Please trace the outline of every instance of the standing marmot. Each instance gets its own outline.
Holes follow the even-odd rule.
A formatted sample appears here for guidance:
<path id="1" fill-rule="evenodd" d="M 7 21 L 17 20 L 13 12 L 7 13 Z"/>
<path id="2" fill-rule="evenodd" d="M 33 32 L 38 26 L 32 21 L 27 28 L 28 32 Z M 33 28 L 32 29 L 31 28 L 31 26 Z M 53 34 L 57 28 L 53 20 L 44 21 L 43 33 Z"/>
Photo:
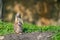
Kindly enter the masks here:
<path id="1" fill-rule="evenodd" d="M 14 28 L 15 33 L 20 34 L 22 34 L 22 26 L 23 22 L 21 18 L 20 13 L 18 13 L 15 15 L 15 19 Z"/>

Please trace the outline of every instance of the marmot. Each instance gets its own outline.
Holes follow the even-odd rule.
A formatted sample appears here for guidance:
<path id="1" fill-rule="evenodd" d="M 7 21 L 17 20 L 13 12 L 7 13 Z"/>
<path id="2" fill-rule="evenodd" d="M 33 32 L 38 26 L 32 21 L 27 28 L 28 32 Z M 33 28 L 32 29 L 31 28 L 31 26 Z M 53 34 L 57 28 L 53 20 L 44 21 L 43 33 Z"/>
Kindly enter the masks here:
<path id="1" fill-rule="evenodd" d="M 17 13 L 15 16 L 14 28 L 15 33 L 20 34 L 22 34 L 22 29 L 23 31 L 22 27 L 23 21 L 21 18 L 20 13 Z"/>

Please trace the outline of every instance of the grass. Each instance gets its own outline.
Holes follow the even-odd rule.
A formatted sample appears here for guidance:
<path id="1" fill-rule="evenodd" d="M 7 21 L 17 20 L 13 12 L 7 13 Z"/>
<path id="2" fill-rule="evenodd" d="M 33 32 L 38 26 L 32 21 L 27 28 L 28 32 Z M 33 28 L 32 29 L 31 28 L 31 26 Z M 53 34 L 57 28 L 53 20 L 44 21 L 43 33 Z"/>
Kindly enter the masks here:
<path id="1" fill-rule="evenodd" d="M 52 40 L 60 40 L 60 26 L 43 26 L 39 27 L 35 25 L 27 23 L 24 23 L 23 26 L 23 32 L 28 33 L 35 32 L 36 31 L 40 32 L 51 31 L 55 33 L 52 37 Z M 0 35 L 4 35 L 14 33 L 13 27 L 14 27 L 12 23 L 4 22 L 3 23 L 0 19 Z"/>
<path id="2" fill-rule="evenodd" d="M 2 22 L 0 19 L 0 35 L 4 35 L 12 33 L 14 33 L 13 28 L 13 24 L 12 23 Z"/>

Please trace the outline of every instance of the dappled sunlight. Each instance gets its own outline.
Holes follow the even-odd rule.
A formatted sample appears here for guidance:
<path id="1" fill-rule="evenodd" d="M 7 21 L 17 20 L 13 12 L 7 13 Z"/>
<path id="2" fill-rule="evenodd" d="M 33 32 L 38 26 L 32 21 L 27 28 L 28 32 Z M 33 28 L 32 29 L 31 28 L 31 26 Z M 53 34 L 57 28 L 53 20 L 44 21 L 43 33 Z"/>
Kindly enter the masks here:
<path id="1" fill-rule="evenodd" d="M 51 1 L 45 0 L 45 1 L 34 1 L 34 0 L 29 0 L 29 1 L 20 0 L 20 1 L 18 0 L 17 1 L 15 0 L 15 1 L 10 1 L 10 2 L 7 2 L 7 1 L 6 2 L 4 1 L 5 2 L 5 5 L 6 7 L 5 7 L 5 13 L 3 13 L 4 20 L 6 18 L 6 19 L 13 20 L 15 18 L 12 16 L 15 15 L 16 13 L 20 13 L 21 16 L 25 23 L 25 21 L 33 24 L 36 24 L 36 25 L 56 25 L 59 23 L 58 21 L 59 20 L 59 17 L 60 15 L 59 14 L 60 14 L 59 12 L 59 8 L 58 5 L 60 5 L 57 3 L 57 1 L 52 1 L 52 0 Z M 9 13 L 12 12 L 12 14 Z M 7 17 L 5 15 L 7 15 Z M 12 15 L 12 14 L 14 14 Z M 6 5 L 7 4 L 7 5 Z M 55 24 L 54 23 L 55 23 Z"/>

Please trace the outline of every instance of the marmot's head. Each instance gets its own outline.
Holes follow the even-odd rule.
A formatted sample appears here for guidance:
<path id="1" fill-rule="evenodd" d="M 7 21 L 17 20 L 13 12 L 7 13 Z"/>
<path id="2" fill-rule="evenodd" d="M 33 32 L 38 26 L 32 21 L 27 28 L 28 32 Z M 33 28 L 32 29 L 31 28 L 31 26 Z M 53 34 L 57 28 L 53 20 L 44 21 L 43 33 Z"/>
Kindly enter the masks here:
<path id="1" fill-rule="evenodd" d="M 21 17 L 20 13 L 17 13 L 15 17 L 20 18 L 21 18 Z"/>

